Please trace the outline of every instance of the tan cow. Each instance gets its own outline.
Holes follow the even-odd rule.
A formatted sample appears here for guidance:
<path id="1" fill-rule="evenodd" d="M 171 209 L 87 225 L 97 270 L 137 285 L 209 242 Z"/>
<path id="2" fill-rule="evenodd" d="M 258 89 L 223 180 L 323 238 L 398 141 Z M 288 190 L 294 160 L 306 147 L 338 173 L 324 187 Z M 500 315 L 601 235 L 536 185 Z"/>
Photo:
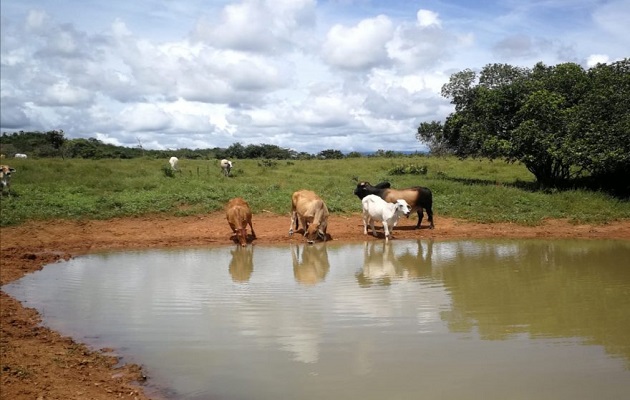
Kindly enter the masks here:
<path id="1" fill-rule="evenodd" d="M 7 165 L 0 165 L 0 180 L 2 188 L 1 192 L 2 192 L 3 195 L 5 191 L 5 189 L 10 197 L 11 195 L 10 189 L 11 179 L 11 174 L 17 170 Z"/>
<path id="2" fill-rule="evenodd" d="M 249 225 L 251 230 L 252 236 L 255 240 L 256 236 L 252 224 L 252 213 L 248 203 L 243 199 L 239 197 L 230 200 L 225 209 L 228 222 L 232 230 L 235 234 L 241 246 L 247 246 L 247 225 Z"/>
<path id="3" fill-rule="evenodd" d="M 304 231 L 304 235 L 308 243 L 311 244 L 319 237 L 325 241 L 327 240 L 327 221 L 329 212 L 323 200 L 316 194 L 312 191 L 308 190 L 301 190 L 293 193 L 292 198 L 291 223 L 289 231 L 289 237 L 294 233 L 294 225 L 296 232 L 299 227 L 299 223 L 301 223 Z"/>

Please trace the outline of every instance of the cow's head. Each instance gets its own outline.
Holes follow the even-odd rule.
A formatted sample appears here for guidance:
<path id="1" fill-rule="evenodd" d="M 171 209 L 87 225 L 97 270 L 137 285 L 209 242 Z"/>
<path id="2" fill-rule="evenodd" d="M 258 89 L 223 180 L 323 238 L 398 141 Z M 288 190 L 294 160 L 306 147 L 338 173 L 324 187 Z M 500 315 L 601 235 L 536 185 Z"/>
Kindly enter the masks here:
<path id="1" fill-rule="evenodd" d="M 2 187 L 4 190 L 4 187 L 9 185 L 11 174 L 17 170 L 6 165 L 0 165 L 0 178 L 2 183 Z"/>
<path id="2" fill-rule="evenodd" d="M 305 235 L 306 239 L 309 244 L 313 244 L 317 239 L 325 241 L 327 238 L 326 234 L 327 226 L 327 221 L 323 221 L 322 223 L 313 223 L 309 224 L 308 228 Z"/>
<path id="3" fill-rule="evenodd" d="M 366 196 L 370 194 L 374 194 L 378 195 L 382 189 L 387 189 L 391 187 L 391 185 L 389 182 L 385 181 L 379 183 L 375 186 L 371 185 L 369 182 L 365 181 L 363 182 L 359 182 L 353 192 L 357 197 L 362 200 Z"/>
<path id="4" fill-rule="evenodd" d="M 237 234 L 238 240 L 240 245 L 244 247 L 247 246 L 247 229 L 245 228 L 241 228 L 243 229 L 237 229 L 236 236 Z"/>
<path id="5" fill-rule="evenodd" d="M 396 212 L 404 215 L 408 217 L 411 211 L 411 210 L 407 202 L 403 199 L 398 199 L 395 204 L 396 204 Z"/>
<path id="6" fill-rule="evenodd" d="M 373 186 L 369 183 L 370 182 L 363 181 L 365 182 L 359 182 L 353 192 L 358 198 L 362 200 L 363 198 L 369 194 L 370 194 L 369 188 Z"/>

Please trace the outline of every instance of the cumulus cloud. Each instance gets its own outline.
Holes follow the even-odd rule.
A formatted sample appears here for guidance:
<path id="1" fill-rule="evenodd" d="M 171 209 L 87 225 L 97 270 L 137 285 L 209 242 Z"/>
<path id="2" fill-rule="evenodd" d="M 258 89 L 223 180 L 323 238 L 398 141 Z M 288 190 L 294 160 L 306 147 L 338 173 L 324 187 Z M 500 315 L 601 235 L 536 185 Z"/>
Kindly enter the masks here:
<path id="1" fill-rule="evenodd" d="M 593 54 L 587 57 L 587 66 L 590 68 L 595 66 L 600 63 L 607 63 L 610 61 L 608 56 L 607 55 L 599 54 Z"/>
<path id="2" fill-rule="evenodd" d="M 331 28 L 322 47 L 322 55 L 324 60 L 332 66 L 349 70 L 361 70 L 379 66 L 383 66 L 389 63 L 386 45 L 391 39 L 393 34 L 393 24 L 387 16 L 380 15 L 375 18 L 363 20 L 353 27 L 348 27 L 338 24 Z"/>
<path id="3" fill-rule="evenodd" d="M 68 137 L 95 137 L 108 143 L 136 146 L 139 138 L 145 148 L 226 147 L 237 141 L 246 144 L 268 143 L 314 153 L 327 148 L 364 151 L 379 149 L 403 150 L 420 148 L 414 134 L 420 121 L 443 120 L 453 108 L 439 93 L 451 73 L 496 62 L 530 67 L 540 60 L 547 64 L 578 60 L 589 66 L 627 57 L 628 3 L 620 0 L 576 6 L 562 2 L 567 20 L 559 23 L 547 17 L 558 12 L 558 2 L 536 3 L 536 8 L 521 0 L 496 6 L 482 4 L 472 9 L 451 2 L 420 9 L 397 1 L 380 8 L 375 3 L 304 0 L 240 0 L 198 4 L 186 2 L 147 7 L 147 3 L 110 0 L 106 9 L 93 7 L 89 2 L 75 4 L 36 2 L 1 2 L 0 123 L 2 131 L 63 129 Z"/>
<path id="4" fill-rule="evenodd" d="M 417 12 L 417 19 L 419 27 L 425 27 L 434 26 L 441 27 L 441 21 L 439 17 L 438 13 L 429 10 L 421 9 Z"/>

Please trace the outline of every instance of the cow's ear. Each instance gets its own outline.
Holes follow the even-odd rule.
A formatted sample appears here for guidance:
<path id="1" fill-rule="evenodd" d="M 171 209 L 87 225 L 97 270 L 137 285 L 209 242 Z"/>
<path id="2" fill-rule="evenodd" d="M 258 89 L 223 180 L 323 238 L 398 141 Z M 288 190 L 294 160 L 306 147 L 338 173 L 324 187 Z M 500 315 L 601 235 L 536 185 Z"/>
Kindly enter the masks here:
<path id="1" fill-rule="evenodd" d="M 13 173 L 14 172 L 17 170 L 14 168 L 9 168 L 9 171 Z"/>

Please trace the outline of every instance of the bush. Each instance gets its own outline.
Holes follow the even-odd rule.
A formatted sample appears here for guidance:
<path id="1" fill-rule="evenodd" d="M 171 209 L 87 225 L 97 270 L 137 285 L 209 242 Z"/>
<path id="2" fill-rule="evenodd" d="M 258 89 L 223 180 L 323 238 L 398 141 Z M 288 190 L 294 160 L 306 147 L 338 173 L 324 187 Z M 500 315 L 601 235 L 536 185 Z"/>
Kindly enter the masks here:
<path id="1" fill-rule="evenodd" d="M 428 171 L 428 167 L 425 165 L 420 166 L 416 164 L 401 164 L 403 165 L 398 165 L 388 171 L 388 175 L 426 175 Z"/>

